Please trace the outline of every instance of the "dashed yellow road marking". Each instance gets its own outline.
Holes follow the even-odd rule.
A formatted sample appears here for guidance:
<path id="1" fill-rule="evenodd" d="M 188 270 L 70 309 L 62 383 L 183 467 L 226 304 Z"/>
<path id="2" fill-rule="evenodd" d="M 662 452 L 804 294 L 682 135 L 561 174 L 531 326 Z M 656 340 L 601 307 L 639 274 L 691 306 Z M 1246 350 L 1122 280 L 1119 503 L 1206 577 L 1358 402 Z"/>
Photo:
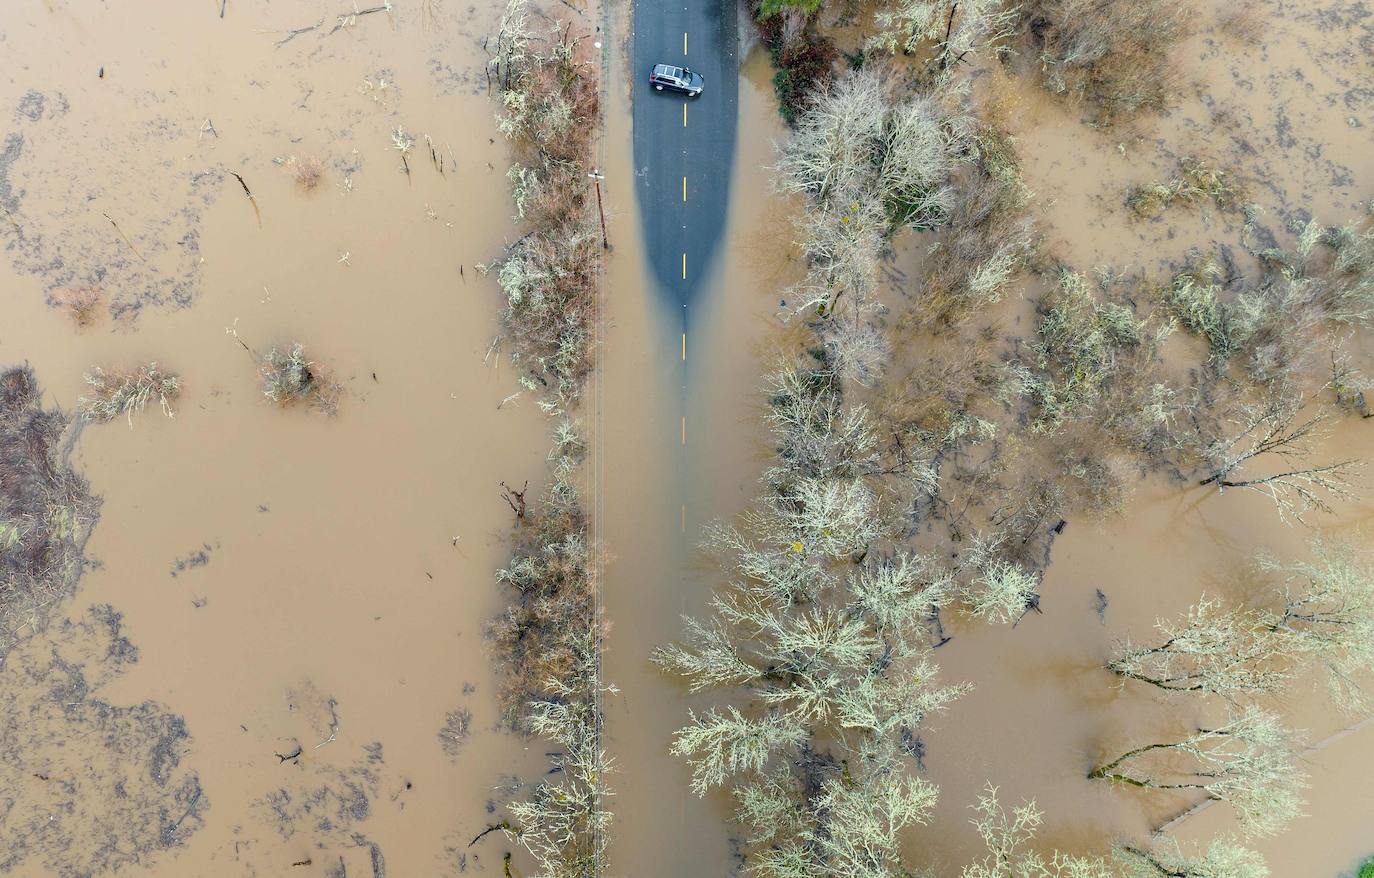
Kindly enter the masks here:
<path id="1" fill-rule="evenodd" d="M 687 254 L 684 252 L 682 255 L 682 278 L 684 281 L 687 277 Z"/>
<path id="2" fill-rule="evenodd" d="M 686 357 L 686 336 L 685 331 L 682 335 L 681 358 L 685 363 Z"/>
<path id="3" fill-rule="evenodd" d="M 686 533 L 686 523 L 685 519 L 686 513 L 685 503 L 681 507 L 681 532 Z"/>
<path id="4" fill-rule="evenodd" d="M 687 178 L 688 177 L 684 176 L 682 182 L 682 199 L 684 203 L 687 201 Z"/>
<path id="5" fill-rule="evenodd" d="M 688 106 L 685 102 L 683 105 L 683 126 L 686 127 L 687 125 L 687 112 Z"/>
<path id="6" fill-rule="evenodd" d="M 684 414 L 681 419 L 681 444 L 685 446 L 686 442 L 686 419 Z"/>
<path id="7" fill-rule="evenodd" d="M 688 36 L 687 32 L 684 32 L 683 37 L 683 53 L 685 57 L 688 53 Z"/>

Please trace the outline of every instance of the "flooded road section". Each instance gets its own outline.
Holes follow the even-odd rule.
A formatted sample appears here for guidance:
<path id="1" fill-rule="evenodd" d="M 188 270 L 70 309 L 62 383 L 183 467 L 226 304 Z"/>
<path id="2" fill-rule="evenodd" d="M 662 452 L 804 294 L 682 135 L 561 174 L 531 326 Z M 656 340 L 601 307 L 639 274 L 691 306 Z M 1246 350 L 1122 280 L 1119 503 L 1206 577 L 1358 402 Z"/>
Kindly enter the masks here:
<path id="1" fill-rule="evenodd" d="M 1206 489 L 1135 472 L 1119 511 L 1072 517 L 1058 540 L 1041 590 L 1043 615 L 1030 615 L 1013 629 L 957 620 L 946 627 L 951 640 L 933 654 L 947 682 L 971 681 L 975 688 L 921 731 L 921 771 L 942 790 L 932 821 L 906 838 L 911 862 L 949 877 L 986 851 L 969 819 L 986 783 L 997 784 L 1006 803 L 1035 799 L 1047 817 L 1036 848 L 1104 855 L 1114 840 L 1144 837 L 1198 803 L 1195 798 L 1124 790 L 1086 780 L 1093 764 L 1159 732 L 1187 727 L 1200 719 L 1196 705 L 1122 685 L 1102 667 L 1115 640 L 1150 639 L 1156 618 L 1177 618 L 1205 592 L 1245 601 L 1241 575 L 1262 551 L 1282 559 L 1305 559 L 1314 532 L 1370 546 L 1374 513 L 1367 470 L 1352 501 L 1335 503 L 1332 514 L 1308 517 L 1313 528 L 1285 524 L 1261 494 Z M 757 375 L 788 342 L 776 318 L 779 299 L 797 275 L 787 202 L 768 195 L 773 142 L 786 135 L 775 119 L 768 61 L 755 48 L 740 74 L 739 151 L 723 270 L 706 295 L 710 316 L 688 339 L 687 441 L 680 481 L 619 491 L 609 482 L 608 534 L 617 558 L 609 573 L 614 678 L 626 688 L 626 704 L 609 717 L 625 776 L 619 780 L 619 874 L 732 874 L 722 852 L 740 850 L 724 795 L 698 801 L 688 792 L 686 770 L 666 757 L 667 742 L 687 716 L 677 697 L 663 696 L 643 653 L 682 631 L 673 613 L 700 613 L 716 574 L 692 547 L 704 523 L 747 507 L 770 451 L 762 443 Z M 1285 241 L 1291 222 L 1313 215 L 1333 225 L 1357 219 L 1374 190 L 1374 154 L 1366 148 L 1374 111 L 1355 74 L 1368 71 L 1368 27 L 1329 8 L 1260 4 L 1259 16 L 1274 23 L 1254 46 L 1205 28 L 1179 51 L 1184 94 L 1173 113 L 1098 133 L 1080 122 L 1079 113 L 1029 82 L 1008 84 L 1012 130 L 1051 253 L 1082 272 L 1162 273 L 1180 265 L 1188 248 L 1234 248 L 1243 223 L 1239 212 L 1171 210 L 1157 221 L 1140 221 L 1123 204 L 1129 186 L 1174 175 L 1182 158 L 1196 156 L 1241 177 L 1249 199 L 1263 207 L 1257 231 L 1263 240 Z M 1280 836 L 1250 840 L 1277 876 L 1345 876 L 1374 851 L 1368 831 L 1371 796 L 1360 779 L 1374 775 L 1374 725 L 1335 713 L 1317 683 L 1305 680 L 1275 708 L 1306 742 L 1300 763 L 1311 775 L 1307 813 Z M 676 414 L 661 399 L 674 391 L 667 352 L 646 349 L 634 355 L 637 368 L 658 374 L 652 441 L 672 444 Z M 1369 458 L 1374 445 L 1368 420 L 1333 418 L 1333 429 L 1313 454 L 1321 459 Z M 1231 808 L 1201 808 L 1170 828 L 1184 843 L 1237 832 Z M 1030 334 L 1034 290 L 1027 285 L 987 320 L 1008 336 Z M 914 278 L 929 240 L 907 234 L 896 241 L 895 266 Z M 678 554 L 672 545 L 674 491 L 684 498 L 687 535 Z M 1354 358 L 1368 369 L 1374 350 L 1367 332 L 1349 345 Z M 712 812 L 724 822 L 725 841 L 704 831 L 694 812 Z M 654 470 L 638 457 L 621 457 L 646 474 Z M 699 712 L 711 702 L 679 692 Z M 682 817 L 672 815 L 678 799 L 687 799 Z M 671 459 L 655 449 L 654 467 Z"/>
<path id="2" fill-rule="evenodd" d="M 149 8 L 33 1 L 0 16 L 0 237 L 0 362 L 32 364 L 49 408 L 76 404 L 87 368 L 155 361 L 182 376 L 175 420 L 156 412 L 84 428 L 73 463 L 103 500 L 79 590 L 0 664 L 5 705 L 29 724 L 5 744 L 1 869 L 15 875 L 501 875 L 508 842 L 498 833 L 472 841 L 546 764 L 543 745 L 501 732 L 482 628 L 504 603 L 492 576 L 508 557 L 513 517 L 499 483 L 541 491 L 550 427 L 493 343 L 501 293 L 475 270 L 517 235 L 504 172 L 510 160 L 485 89 L 483 43 L 501 8 L 431 0 L 377 12 L 294 1 L 261 9 L 234 1 Z M 660 298 L 638 230 L 626 43 L 619 42 L 608 91 L 605 195 L 611 241 L 600 378 L 584 412 L 596 454 L 606 618 L 607 746 L 616 764 L 611 875 L 733 876 L 741 860 L 724 795 L 698 800 L 667 744 L 695 700 L 648 662 L 649 650 L 680 635 L 679 613 L 701 613 L 717 576 L 695 549 L 703 524 L 744 510 L 767 463 L 758 375 L 794 343 L 777 305 L 802 270 L 786 219 L 795 206 L 770 193 L 773 141 L 782 138 L 766 56 L 755 48 L 740 72 L 738 137 L 726 229 L 685 337 L 677 304 Z M 1101 668 L 1110 641 L 1182 613 L 1203 588 L 1225 594 L 1257 550 L 1300 558 L 1310 532 L 1281 524 L 1259 495 L 1211 491 L 1142 477 L 1118 513 L 1069 521 L 1042 586 L 1044 612 L 1008 629 L 949 620 L 950 642 L 935 653 L 945 680 L 976 686 L 921 733 L 922 766 L 943 792 L 931 823 L 908 836 L 913 861 L 951 877 L 980 850 L 969 807 L 990 780 L 1010 803 L 1034 797 L 1047 814 L 1042 845 L 1099 853 L 1114 835 L 1137 837 L 1193 804 L 1188 798 L 1132 795 L 1084 779 L 1093 760 L 1181 717 L 1178 706 L 1120 686 Z M 1153 268 L 1236 232 L 1234 217 L 1174 210 L 1153 224 L 1130 219 L 1121 203 L 1126 186 L 1171 172 L 1178 157 L 1206 146 L 1213 161 L 1236 163 L 1275 229 L 1304 208 L 1344 223 L 1374 181 L 1370 109 L 1355 84 L 1365 23 L 1264 3 L 1275 23 L 1257 48 L 1196 36 L 1183 54 L 1193 88 L 1173 116 L 1102 135 L 1032 87 L 1018 92 L 1017 145 L 1057 254 L 1086 272 L 1099 263 Z M 1374 727 L 1334 715 L 1316 694 L 1283 705 L 1287 723 L 1308 730 L 1309 812 L 1284 835 L 1257 842 L 1276 876 L 1337 876 L 1368 854 Z M 296 342 L 344 389 L 335 418 L 263 399 L 253 353 Z M 1315 524 L 1368 543 L 1372 514 L 1367 473 L 1358 495 Z M 1369 421 L 1341 420 L 1320 454 L 1370 457 Z M 1230 809 L 1209 808 L 1182 822 L 1175 834 L 1198 839 L 1234 830 Z M 899 238 L 897 264 L 918 266 L 925 240 Z M 1021 298 L 1007 303 L 1006 332 L 1030 332 Z M 562 4 L 554 11 L 590 32 L 596 22 Z M 618 41 L 628 35 L 625 7 L 611 7 Z"/>
<path id="3" fill-rule="evenodd" d="M 52 667 L 81 669 L 90 708 L 65 702 L 28 713 L 32 742 L 7 753 L 3 867 L 14 875 L 142 874 L 157 875 L 437 875 L 500 868 L 507 842 L 498 834 L 468 848 L 525 764 L 542 773 L 542 749 L 501 731 L 482 628 L 504 602 L 492 575 L 508 556 L 513 517 L 498 482 L 542 490 L 548 427 L 498 352 L 489 356 L 501 293 L 473 267 L 496 258 L 515 230 L 504 171 L 510 161 L 483 83 L 483 41 L 500 9 L 432 1 L 354 17 L 347 3 L 228 3 L 115 6 L 91 2 L 10 4 L 0 18 L 0 203 L 4 208 L 0 361 L 33 365 L 47 404 L 71 409 L 85 390 L 83 370 L 152 361 L 179 374 L 184 389 L 173 421 L 156 411 L 85 428 L 73 463 L 105 500 L 86 553 L 94 564 L 45 634 L 32 637 L 3 667 L 7 704 L 44 705 Z M 251 354 L 295 342 L 344 389 L 335 418 L 264 400 Z M 61 303 L 81 289 L 98 299 L 89 327 L 76 328 Z M 119 797 L 148 791 L 150 811 L 134 827 Z"/>

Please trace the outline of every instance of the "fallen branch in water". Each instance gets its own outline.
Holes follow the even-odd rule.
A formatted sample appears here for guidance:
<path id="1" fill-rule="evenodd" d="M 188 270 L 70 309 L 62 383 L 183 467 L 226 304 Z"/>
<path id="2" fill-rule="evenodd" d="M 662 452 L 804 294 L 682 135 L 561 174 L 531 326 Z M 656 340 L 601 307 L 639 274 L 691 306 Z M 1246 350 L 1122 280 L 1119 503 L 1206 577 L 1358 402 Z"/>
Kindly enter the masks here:
<path id="1" fill-rule="evenodd" d="M 146 263 L 146 259 L 137 249 L 111 216 L 106 212 L 102 211 L 103 215 L 107 219 L 134 254 L 142 261 Z"/>
<path id="2" fill-rule="evenodd" d="M 334 27 L 323 36 L 332 35 L 340 30 L 353 25 L 359 17 L 380 12 L 391 12 L 393 8 L 389 1 L 382 5 L 359 10 L 355 7 L 353 11 L 336 15 Z M 323 17 L 314 24 L 304 27 L 285 31 L 286 36 L 275 44 L 278 49 L 300 35 L 320 29 L 327 20 Z"/>
<path id="3" fill-rule="evenodd" d="M 286 32 L 287 36 L 274 45 L 279 48 L 289 42 L 297 36 L 313 31 L 321 27 L 325 21 L 322 17 L 316 24 L 305 27 L 291 30 Z"/>
<path id="4" fill-rule="evenodd" d="M 468 846 L 470 848 L 487 835 L 495 831 L 500 831 L 517 832 L 508 820 L 504 820 L 499 823 L 491 825 L 486 828 L 471 840 Z"/>
<path id="5" fill-rule="evenodd" d="M 355 9 L 352 13 L 343 14 L 336 17 L 336 23 L 334 27 L 326 36 L 331 35 L 346 27 L 352 26 L 360 16 L 381 12 L 391 12 L 393 7 L 388 1 L 381 6 L 372 7 L 362 10 Z"/>
<path id="6" fill-rule="evenodd" d="M 230 171 L 231 175 L 235 177 L 240 184 L 246 196 L 250 201 L 254 208 L 259 227 L 262 227 L 261 216 L 259 206 L 254 196 L 243 177 L 236 172 Z"/>

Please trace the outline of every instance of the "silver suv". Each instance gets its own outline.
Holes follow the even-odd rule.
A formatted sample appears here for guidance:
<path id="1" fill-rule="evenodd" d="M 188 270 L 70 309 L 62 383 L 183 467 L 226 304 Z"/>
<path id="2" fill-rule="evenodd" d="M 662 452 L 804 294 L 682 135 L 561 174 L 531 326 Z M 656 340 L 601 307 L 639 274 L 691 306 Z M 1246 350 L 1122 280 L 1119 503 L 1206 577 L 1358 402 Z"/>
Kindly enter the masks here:
<path id="1" fill-rule="evenodd" d="M 649 82 L 657 91 L 669 90 L 686 94 L 692 98 L 700 95 L 704 87 L 704 78 L 699 74 L 686 67 L 679 67 L 663 64 L 654 64 L 649 77 Z"/>

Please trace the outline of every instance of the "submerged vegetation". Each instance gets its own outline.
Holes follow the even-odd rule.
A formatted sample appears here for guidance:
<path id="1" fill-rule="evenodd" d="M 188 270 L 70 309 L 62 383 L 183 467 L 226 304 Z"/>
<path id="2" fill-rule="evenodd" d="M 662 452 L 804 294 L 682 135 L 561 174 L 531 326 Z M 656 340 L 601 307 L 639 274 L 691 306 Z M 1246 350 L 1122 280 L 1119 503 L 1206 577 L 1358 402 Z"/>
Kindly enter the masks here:
<path id="1" fill-rule="evenodd" d="M 1157 217 L 1176 203 L 1188 206 L 1195 206 L 1210 200 L 1219 210 L 1237 210 L 1245 197 L 1244 191 L 1227 172 L 1214 169 L 1199 159 L 1189 158 L 1180 163 L 1179 176 L 1169 181 L 1144 184 L 1132 188 L 1126 198 L 1126 205 L 1139 216 L 1146 219 Z"/>
<path id="2" fill-rule="evenodd" d="M 591 199 L 594 143 L 599 130 L 600 99 L 595 71 L 586 50 L 586 40 L 557 27 L 536 35 L 529 21 L 531 14 L 525 2 L 511 2 L 501 20 L 495 53 L 489 64 L 489 77 L 498 85 L 503 109 L 497 125 L 516 150 L 516 162 L 508 172 L 518 217 L 528 229 L 490 269 L 507 297 L 503 329 L 512 342 L 511 360 L 522 371 L 520 382 L 530 391 L 549 389 L 555 407 L 574 404 L 593 365 L 593 332 L 600 278 L 599 241 Z"/>
<path id="3" fill-rule="evenodd" d="M 83 418 L 89 421 L 109 422 L 122 415 L 132 427 L 134 413 L 141 413 L 150 402 L 156 401 L 167 418 L 175 417 L 173 403 L 181 393 L 181 385 L 178 376 L 159 368 L 156 363 L 149 363 L 130 369 L 106 370 L 97 366 L 86 373 L 84 378 L 90 389 L 90 396 L 83 396 L 77 404 Z"/>
<path id="4" fill-rule="evenodd" d="M 62 411 L 44 409 L 35 376 L 29 367 L 12 367 L 0 373 L 0 599 L 0 658 L 25 636 L 42 631 L 56 608 L 72 591 L 85 566 L 84 547 L 100 506 L 84 479 L 70 467 L 69 419 Z"/>
<path id="5" fill-rule="evenodd" d="M 931 650 L 947 641 L 944 614 L 1012 627 L 1040 608 L 1040 588 L 1054 541 L 1073 515 L 1115 513 L 1136 479 L 1156 474 L 1187 490 L 1261 492 L 1284 522 L 1304 523 L 1353 496 L 1361 461 L 1322 453 L 1332 397 L 1341 411 L 1367 417 L 1366 384 L 1344 342 L 1374 322 L 1374 236 L 1365 217 L 1336 228 L 1304 220 L 1284 236 L 1264 227 L 1239 174 L 1188 157 L 1175 178 L 1130 189 L 1125 208 L 1141 219 L 1206 203 L 1244 219 L 1240 251 L 1190 252 L 1168 279 L 1076 268 L 1051 251 L 1011 133 L 1018 77 L 1028 76 L 1080 107 L 1088 125 L 1102 128 L 1169 107 L 1176 98 L 1175 49 L 1195 28 L 1191 6 L 1166 0 L 1037 0 L 1033 3 L 774 0 L 751 7 L 775 66 L 779 108 L 792 129 L 777 149 L 776 188 L 804 198 L 795 229 L 806 276 L 785 291 L 786 316 L 804 327 L 765 381 L 765 417 L 773 453 L 756 500 L 737 521 L 708 526 L 702 544 L 721 569 L 705 615 L 685 618 L 681 642 L 658 648 L 654 661 L 697 693 L 714 692 L 709 708 L 690 711 L 671 748 L 690 766 L 696 793 L 727 789 L 746 839 L 745 870 L 765 878 L 834 874 L 878 876 L 921 874 L 899 839 L 929 816 L 938 792 L 921 778 L 911 747 L 925 718 L 951 704 L 968 683 L 937 684 Z M 1129 748 L 1083 766 L 1086 778 L 1229 804 L 1244 835 L 1274 835 L 1302 811 L 1301 736 L 1267 706 L 1311 672 L 1323 672 L 1341 709 L 1360 711 L 1374 659 L 1374 574 L 1355 548 L 1312 540 L 1310 561 L 1260 561 L 1235 600 L 1203 596 L 1181 622 L 1159 622 L 1158 642 L 1119 641 L 1106 666 L 1122 679 L 1197 697 L 1151 733 L 1133 729 Z M 1118 838 L 1104 856 L 1045 850 L 1033 840 L 1043 816 L 1033 802 L 1005 810 L 990 786 L 973 821 L 989 856 L 964 868 L 962 878 L 1263 878 L 1270 873 L 1261 856 L 1228 837 L 1188 849 L 1161 835 L 1146 844 Z M 834 58 L 819 71 L 786 52 L 823 44 Z M 1255 31 L 1255 10 L 1223 16 L 1238 38 Z M 894 254 L 920 252 L 915 275 Z M 828 41 L 862 48 L 839 59 Z"/>
<path id="6" fill-rule="evenodd" d="M 260 358 L 259 365 L 261 391 L 268 400 L 282 407 L 302 404 L 313 410 L 330 415 L 336 414 L 342 388 L 331 376 L 315 363 L 307 358 L 302 343 L 296 342 L 285 348 L 272 347 Z"/>
<path id="7" fill-rule="evenodd" d="M 595 878 L 603 873 L 611 813 L 604 807 L 610 763 L 602 747 L 601 623 L 599 618 L 595 551 L 577 483 L 586 448 L 571 418 L 593 364 L 600 277 L 600 242 L 590 198 L 595 139 L 600 129 L 599 82 L 584 39 L 558 23 L 536 33 L 526 0 L 512 0 L 502 17 L 487 75 L 501 94 L 498 126 L 515 148 L 517 160 L 508 173 L 517 215 L 528 229 L 490 269 L 505 295 L 504 331 L 523 387 L 542 394 L 540 407 L 558 418 L 549 481 L 542 501 L 528 506 L 520 491 L 514 554 L 497 579 L 513 592 L 514 603 L 487 627 L 501 681 L 500 697 L 505 723 L 522 733 L 537 736 L 558 747 L 551 769 L 526 798 L 509 806 L 509 818 L 496 825 L 533 855 L 544 878 Z"/>

